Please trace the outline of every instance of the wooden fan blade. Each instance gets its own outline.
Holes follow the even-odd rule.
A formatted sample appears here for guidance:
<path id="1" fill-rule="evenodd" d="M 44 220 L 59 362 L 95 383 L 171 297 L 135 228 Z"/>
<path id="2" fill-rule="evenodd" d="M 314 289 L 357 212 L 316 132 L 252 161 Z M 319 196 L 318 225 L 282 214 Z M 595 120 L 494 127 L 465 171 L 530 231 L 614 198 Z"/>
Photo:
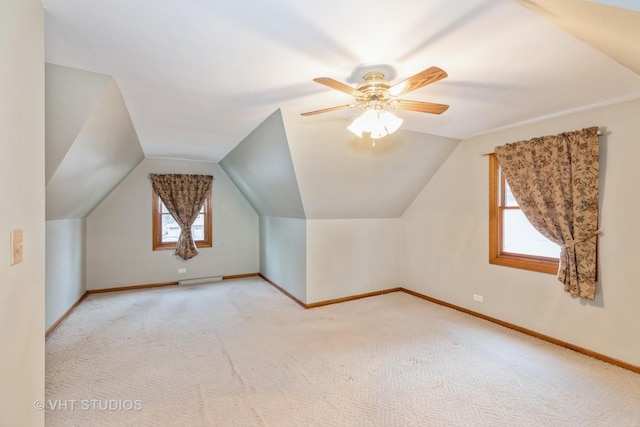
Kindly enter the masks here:
<path id="1" fill-rule="evenodd" d="M 417 101 L 401 100 L 397 100 L 393 108 L 397 109 L 406 110 L 419 112 L 436 114 L 440 114 L 447 110 L 450 107 L 447 105 Z"/>
<path id="2" fill-rule="evenodd" d="M 393 96 L 399 96 L 445 78 L 449 75 L 446 72 L 438 67 L 433 66 L 407 79 L 396 84 L 388 89 L 388 93 Z"/>
<path id="3" fill-rule="evenodd" d="M 365 96 L 364 93 L 346 84 L 340 82 L 331 78 L 324 77 L 312 79 L 316 82 L 337 90 L 338 90 L 353 96 Z"/>
<path id="4" fill-rule="evenodd" d="M 303 113 L 300 114 L 303 116 L 307 116 L 319 114 L 334 111 L 340 110 L 353 107 L 356 105 L 342 105 L 340 106 L 332 107 L 319 110 L 312 111 Z"/>

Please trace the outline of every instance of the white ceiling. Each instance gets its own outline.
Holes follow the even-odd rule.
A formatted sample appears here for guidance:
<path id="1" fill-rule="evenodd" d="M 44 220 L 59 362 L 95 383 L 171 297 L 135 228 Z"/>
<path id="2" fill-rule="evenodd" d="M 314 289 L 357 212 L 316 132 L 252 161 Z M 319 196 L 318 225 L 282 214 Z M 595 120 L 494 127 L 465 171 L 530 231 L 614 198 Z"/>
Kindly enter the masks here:
<path id="1" fill-rule="evenodd" d="M 398 0 L 391 3 L 366 0 L 307 2 L 296 0 L 167 0 L 44 0 L 46 25 L 46 62 L 114 76 L 123 96 L 146 157 L 180 158 L 219 161 L 277 108 L 296 113 L 349 103 L 349 96 L 313 82 L 313 77 L 330 77 L 356 86 L 357 80 L 354 71 L 371 64 L 385 64 L 396 73 L 392 80 L 403 79 L 435 64 L 449 73 L 449 78 L 406 95 L 402 98 L 450 104 L 450 109 L 440 116 L 402 111 L 397 113 L 405 120 L 403 129 L 460 139 L 542 117 L 640 97 L 640 75 L 625 67 L 624 52 L 615 60 L 602 53 L 608 46 L 595 48 L 543 17 L 547 1 L 520 0 L 526 7 L 513 0 Z M 594 11 L 584 18 L 594 25 L 616 29 L 616 22 L 607 22 L 608 15 L 598 13 L 613 7 L 581 0 L 570 1 L 577 9 L 587 4 Z M 640 29 L 640 12 L 624 11 L 625 25 Z M 348 119 L 357 113 L 349 110 L 326 115 Z M 300 122 L 322 122 L 323 116 L 299 117 Z M 629 39 L 629 46 L 638 44 L 638 39 Z"/>

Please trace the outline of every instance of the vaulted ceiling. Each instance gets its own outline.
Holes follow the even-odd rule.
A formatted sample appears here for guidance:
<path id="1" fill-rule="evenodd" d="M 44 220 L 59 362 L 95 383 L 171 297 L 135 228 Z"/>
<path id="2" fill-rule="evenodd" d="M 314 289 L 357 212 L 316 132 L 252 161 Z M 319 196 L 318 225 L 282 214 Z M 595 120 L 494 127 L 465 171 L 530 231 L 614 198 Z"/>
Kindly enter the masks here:
<path id="1" fill-rule="evenodd" d="M 387 137 L 375 147 L 368 141 L 360 140 L 345 129 L 342 120 L 327 120 L 323 122 L 300 124 L 296 114 L 284 113 L 278 110 L 260 125 L 222 160 L 221 165 L 260 215 L 313 219 L 399 218 L 458 144 L 459 140 L 401 130 Z M 310 143 L 309 136 L 323 135 L 322 143 Z"/>
<path id="2" fill-rule="evenodd" d="M 145 158 L 124 100 L 115 80 L 109 76 L 55 65 L 47 64 L 45 70 L 45 168 L 46 190 L 46 219 L 80 218 L 86 216 Z"/>
<path id="3" fill-rule="evenodd" d="M 46 61 L 51 63 L 113 77 L 120 92 L 145 156 L 219 161 L 278 109 L 284 111 L 291 128 L 307 126 L 316 130 L 303 138 L 310 145 L 323 143 L 322 122 L 347 122 L 358 113 L 351 110 L 301 118 L 300 112 L 349 103 L 349 96 L 313 82 L 314 77 L 326 76 L 355 86 L 361 78 L 361 69 L 382 63 L 391 81 L 405 78 L 436 64 L 448 72 L 449 78 L 412 92 L 404 98 L 449 104 L 451 109 L 439 116 L 403 111 L 397 113 L 405 120 L 403 130 L 460 139 L 543 117 L 640 97 L 640 13 L 584 0 L 459 0 L 372 2 L 368 0 L 308 2 L 292 0 L 249 0 L 232 2 L 225 0 L 154 1 L 42 0 L 46 8 Z"/>

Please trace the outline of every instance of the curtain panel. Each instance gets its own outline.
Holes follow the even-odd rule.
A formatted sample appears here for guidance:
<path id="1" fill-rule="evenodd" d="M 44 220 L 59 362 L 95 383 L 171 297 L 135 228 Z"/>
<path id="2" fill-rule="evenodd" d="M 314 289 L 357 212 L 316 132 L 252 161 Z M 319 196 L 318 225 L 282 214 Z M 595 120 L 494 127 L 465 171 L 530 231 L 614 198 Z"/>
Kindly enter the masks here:
<path id="1" fill-rule="evenodd" d="M 546 136 L 495 147 L 496 157 L 515 198 L 526 217 L 539 232 L 552 241 L 561 246 L 560 260 L 557 278 L 572 297 L 595 299 L 597 237 L 598 233 L 599 177 L 599 150 L 598 127 L 592 127 L 578 131 L 568 132 L 553 136 Z"/>
<path id="2" fill-rule="evenodd" d="M 198 250 L 191 233 L 191 227 L 198 216 L 208 193 L 211 191 L 213 176 L 207 175 L 161 174 L 149 174 L 154 189 L 170 213 L 179 225 L 181 230 L 176 247 L 175 254 L 186 260 L 198 255 Z"/>

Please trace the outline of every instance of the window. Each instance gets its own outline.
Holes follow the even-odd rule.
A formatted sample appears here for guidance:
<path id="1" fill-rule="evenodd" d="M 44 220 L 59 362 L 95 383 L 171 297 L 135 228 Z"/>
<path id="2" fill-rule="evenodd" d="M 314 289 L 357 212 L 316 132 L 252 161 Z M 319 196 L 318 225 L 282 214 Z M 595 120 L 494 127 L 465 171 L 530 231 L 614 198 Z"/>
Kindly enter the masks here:
<path id="1" fill-rule="evenodd" d="M 519 208 L 499 167 L 496 157 L 492 153 L 489 157 L 489 193 L 490 197 L 489 222 L 489 263 L 542 272 L 556 274 L 558 269 L 560 246 L 550 241 L 532 226 Z"/>
<path id="2" fill-rule="evenodd" d="M 180 233 L 180 228 L 156 192 L 152 190 L 152 194 L 153 202 L 152 206 L 153 226 L 153 250 L 176 249 L 176 243 Z M 211 202 L 211 192 L 208 193 L 199 215 L 192 226 L 192 236 L 198 248 L 212 247 Z"/>

